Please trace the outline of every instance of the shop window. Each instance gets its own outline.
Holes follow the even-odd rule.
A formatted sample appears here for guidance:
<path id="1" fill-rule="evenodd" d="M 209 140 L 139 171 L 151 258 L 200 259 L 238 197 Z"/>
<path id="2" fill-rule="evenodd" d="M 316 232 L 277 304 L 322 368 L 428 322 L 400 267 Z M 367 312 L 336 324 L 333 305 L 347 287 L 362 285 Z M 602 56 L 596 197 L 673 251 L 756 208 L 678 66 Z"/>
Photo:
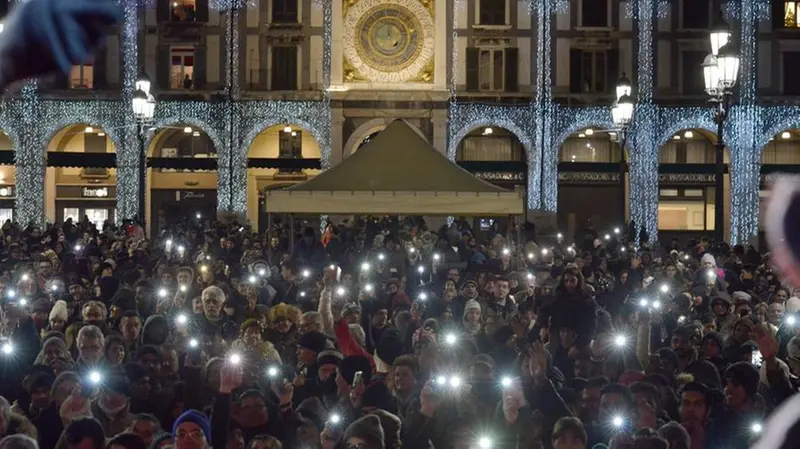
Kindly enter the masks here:
<path id="1" fill-rule="evenodd" d="M 560 162 L 612 163 L 619 161 L 619 146 L 613 143 L 609 139 L 603 138 L 569 138 L 562 146 L 560 152 Z"/>
<path id="2" fill-rule="evenodd" d="M 506 25 L 506 0 L 479 0 L 479 25 Z"/>
<path id="3" fill-rule="evenodd" d="M 0 224 L 4 224 L 6 221 L 11 220 L 13 221 L 13 209 L 11 208 L 0 208 Z"/>
<path id="4" fill-rule="evenodd" d="M 298 0 L 272 0 L 272 12 L 271 23 L 298 23 Z"/>
<path id="5" fill-rule="evenodd" d="M 79 208 L 64 208 L 63 220 L 65 221 L 71 218 L 73 222 L 79 222 L 81 218 Z"/>
<path id="6" fill-rule="evenodd" d="M 800 18 L 797 17 L 800 12 L 800 1 L 786 1 L 784 4 L 784 12 L 783 23 L 784 27 L 789 28 L 800 28 Z"/>
<path id="7" fill-rule="evenodd" d="M 72 67 L 70 78 L 70 88 L 75 89 L 93 89 L 93 61 L 90 61 L 82 65 L 76 65 Z"/>
<path id="8" fill-rule="evenodd" d="M 658 229 L 673 231 L 714 231 L 714 187 L 704 188 L 671 188 L 659 190 L 660 197 L 658 205 Z"/>
<path id="9" fill-rule="evenodd" d="M 288 126 L 279 133 L 279 158 L 284 159 L 302 159 L 302 131 L 301 131 Z M 298 173 L 302 170 L 292 169 L 282 169 L 278 172 L 283 173 Z"/>
<path id="10" fill-rule="evenodd" d="M 469 136 L 464 139 L 461 147 L 460 160 L 467 161 L 522 161 L 523 157 L 521 145 L 515 143 L 515 139 L 510 136 Z"/>
<path id="11" fill-rule="evenodd" d="M 84 214 L 88 217 L 89 221 L 93 223 L 98 230 L 102 230 L 103 225 L 105 221 L 109 218 L 109 213 L 107 209 L 86 209 Z"/>
<path id="12" fill-rule="evenodd" d="M 170 21 L 177 22 L 194 22 L 196 19 L 196 0 L 173 0 L 171 3 L 171 8 Z"/>
<path id="13" fill-rule="evenodd" d="M 170 87 L 173 89 L 193 89 L 193 80 L 195 49 L 191 48 L 182 47 L 180 48 L 171 48 L 171 55 L 170 80 Z"/>

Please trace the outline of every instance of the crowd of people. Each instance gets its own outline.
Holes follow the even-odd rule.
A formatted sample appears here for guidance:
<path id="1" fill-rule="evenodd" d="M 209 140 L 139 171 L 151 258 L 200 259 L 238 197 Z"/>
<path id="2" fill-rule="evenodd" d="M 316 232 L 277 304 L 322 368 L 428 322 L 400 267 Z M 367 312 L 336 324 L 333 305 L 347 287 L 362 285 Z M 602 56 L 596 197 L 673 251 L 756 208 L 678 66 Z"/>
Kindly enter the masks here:
<path id="1" fill-rule="evenodd" d="M 104 224 L 102 231 L 86 220 L 44 227 L 3 224 L 0 348 L 0 448 L 175 449 L 413 449 L 622 448 L 689 449 L 746 448 L 767 434 L 766 418 L 797 391 L 800 372 L 800 300 L 756 249 L 694 240 L 689 245 L 634 243 L 629 232 L 615 229 L 603 234 L 589 228 L 572 239 L 559 235 L 546 244 L 523 232 L 473 229 L 463 219 L 432 231 L 422 219 L 354 218 L 323 229 L 277 222 L 269 232 L 258 234 L 246 226 L 207 219 L 187 221 L 146 239 L 140 226 Z M 789 422 L 782 433 L 800 435 Z"/>

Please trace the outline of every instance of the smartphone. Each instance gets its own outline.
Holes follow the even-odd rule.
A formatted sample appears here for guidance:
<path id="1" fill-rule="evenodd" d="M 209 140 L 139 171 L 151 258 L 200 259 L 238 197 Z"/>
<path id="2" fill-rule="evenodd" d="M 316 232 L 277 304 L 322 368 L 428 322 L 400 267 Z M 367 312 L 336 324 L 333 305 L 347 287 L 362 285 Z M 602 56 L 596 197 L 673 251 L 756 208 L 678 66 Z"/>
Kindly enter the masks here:
<path id="1" fill-rule="evenodd" d="M 363 384 L 364 380 L 363 379 L 363 372 L 361 371 L 357 371 L 354 376 L 353 384 L 352 387 L 354 388 Z"/>

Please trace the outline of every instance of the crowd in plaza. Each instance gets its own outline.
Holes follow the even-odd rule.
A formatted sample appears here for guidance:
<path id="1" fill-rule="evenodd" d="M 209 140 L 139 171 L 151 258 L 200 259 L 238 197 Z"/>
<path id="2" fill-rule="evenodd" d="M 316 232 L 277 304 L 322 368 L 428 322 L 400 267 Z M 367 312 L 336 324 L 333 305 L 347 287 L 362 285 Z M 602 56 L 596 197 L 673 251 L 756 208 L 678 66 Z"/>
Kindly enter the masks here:
<path id="1" fill-rule="evenodd" d="M 562 236 L 537 244 L 532 233 L 498 228 L 473 229 L 463 220 L 432 230 L 420 218 L 352 218 L 323 230 L 276 221 L 268 232 L 258 234 L 245 225 L 191 219 L 146 238 L 139 226 L 105 224 L 101 230 L 86 220 L 41 227 L 4 223 L 0 283 L 2 306 L 0 448 L 136 449 L 174 447 L 178 449 L 307 448 L 331 449 L 592 448 L 716 449 L 745 448 L 760 438 L 794 433 L 792 417 L 781 432 L 766 433 L 768 416 L 797 391 L 800 357 L 799 299 L 771 267 L 770 256 L 747 247 L 696 241 L 685 247 L 631 241 L 628 229 L 600 231 L 587 227 L 574 236 Z"/>

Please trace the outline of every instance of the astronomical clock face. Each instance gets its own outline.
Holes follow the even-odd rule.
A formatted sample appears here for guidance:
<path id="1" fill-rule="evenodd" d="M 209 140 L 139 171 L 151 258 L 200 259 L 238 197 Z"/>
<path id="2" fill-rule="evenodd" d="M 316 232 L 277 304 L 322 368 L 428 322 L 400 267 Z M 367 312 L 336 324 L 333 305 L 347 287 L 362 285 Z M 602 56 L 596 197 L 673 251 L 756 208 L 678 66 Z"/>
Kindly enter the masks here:
<path id="1" fill-rule="evenodd" d="M 431 14 L 432 0 L 351 0 L 345 4 L 350 4 L 345 13 L 343 46 L 345 61 L 351 70 L 345 70 L 346 81 L 364 80 L 373 82 L 392 83 L 410 81 L 425 81 L 429 64 L 432 62 L 434 53 L 434 22 Z"/>

